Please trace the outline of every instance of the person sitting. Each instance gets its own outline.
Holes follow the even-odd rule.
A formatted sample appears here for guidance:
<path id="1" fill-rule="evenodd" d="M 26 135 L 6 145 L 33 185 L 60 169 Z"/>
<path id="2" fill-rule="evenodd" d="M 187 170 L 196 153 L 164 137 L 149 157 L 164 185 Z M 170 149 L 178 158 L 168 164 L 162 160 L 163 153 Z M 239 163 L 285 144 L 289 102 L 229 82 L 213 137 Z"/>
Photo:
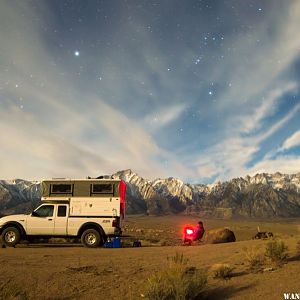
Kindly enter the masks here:
<path id="1" fill-rule="evenodd" d="M 194 230 L 193 239 L 193 241 L 201 240 L 202 236 L 203 237 L 205 230 L 203 224 L 203 222 L 201 221 L 199 221 Z"/>

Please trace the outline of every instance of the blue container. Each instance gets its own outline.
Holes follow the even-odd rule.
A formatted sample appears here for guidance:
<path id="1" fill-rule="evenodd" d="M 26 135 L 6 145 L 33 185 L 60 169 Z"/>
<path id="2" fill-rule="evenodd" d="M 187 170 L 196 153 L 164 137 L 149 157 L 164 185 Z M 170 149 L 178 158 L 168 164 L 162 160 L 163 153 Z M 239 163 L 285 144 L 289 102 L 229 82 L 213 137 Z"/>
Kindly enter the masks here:
<path id="1" fill-rule="evenodd" d="M 121 239 L 117 237 L 112 239 L 111 240 L 106 242 L 104 245 L 105 248 L 121 248 Z"/>
<path id="2" fill-rule="evenodd" d="M 117 237 L 112 240 L 113 248 L 121 248 L 121 239 Z"/>

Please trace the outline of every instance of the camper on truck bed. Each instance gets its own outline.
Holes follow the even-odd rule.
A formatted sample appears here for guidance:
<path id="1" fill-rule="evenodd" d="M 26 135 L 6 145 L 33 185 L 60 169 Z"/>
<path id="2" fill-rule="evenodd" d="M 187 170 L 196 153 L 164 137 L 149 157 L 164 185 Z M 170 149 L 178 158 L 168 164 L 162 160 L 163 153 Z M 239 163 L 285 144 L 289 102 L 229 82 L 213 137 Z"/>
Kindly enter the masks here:
<path id="1" fill-rule="evenodd" d="M 0 218 L 0 233 L 3 243 L 7 246 L 13 247 L 22 240 L 32 240 L 38 238 L 70 237 L 75 238 L 80 238 L 83 245 L 87 247 L 95 247 L 103 245 L 109 236 L 117 236 L 121 235 L 122 222 L 125 214 L 125 199 L 126 185 L 124 181 L 116 179 L 84 179 L 78 180 L 64 179 L 42 180 L 42 204 L 31 213 L 26 215 L 13 215 Z"/>

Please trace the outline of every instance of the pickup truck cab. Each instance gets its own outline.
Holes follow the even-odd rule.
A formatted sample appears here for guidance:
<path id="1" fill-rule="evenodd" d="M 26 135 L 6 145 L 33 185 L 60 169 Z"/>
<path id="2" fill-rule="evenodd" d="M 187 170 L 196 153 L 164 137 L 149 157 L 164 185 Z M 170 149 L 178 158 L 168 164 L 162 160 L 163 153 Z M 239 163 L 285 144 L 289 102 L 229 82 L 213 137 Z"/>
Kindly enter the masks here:
<path id="1" fill-rule="evenodd" d="M 42 204 L 29 214 L 15 215 L 7 216 L 0 218 L 0 232 L 3 243 L 7 246 L 14 246 L 19 243 L 22 239 L 29 240 L 36 238 L 67 237 L 80 238 L 84 246 L 89 247 L 96 247 L 104 244 L 108 237 L 113 236 L 118 236 L 122 233 L 121 228 L 125 207 L 125 196 L 126 186 L 124 182 L 120 180 L 106 180 L 98 179 L 76 180 L 60 180 L 43 181 L 42 184 L 43 189 Z"/>

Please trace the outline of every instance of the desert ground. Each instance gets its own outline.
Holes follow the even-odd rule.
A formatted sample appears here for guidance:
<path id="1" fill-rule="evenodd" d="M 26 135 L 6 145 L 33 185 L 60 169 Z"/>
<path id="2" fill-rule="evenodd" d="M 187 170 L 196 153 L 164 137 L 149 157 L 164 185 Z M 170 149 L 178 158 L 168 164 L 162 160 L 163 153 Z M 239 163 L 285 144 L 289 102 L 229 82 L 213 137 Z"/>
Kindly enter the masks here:
<path id="1" fill-rule="evenodd" d="M 300 256 L 297 247 L 300 237 L 300 220 L 229 220 L 207 219 L 203 220 L 207 230 L 222 227 L 227 227 L 235 233 L 237 241 L 233 243 L 221 244 L 211 244 L 197 243 L 192 246 L 181 246 L 182 227 L 187 224 L 196 224 L 198 217 L 182 216 L 162 216 L 158 217 L 138 216 L 127 216 L 124 226 L 126 235 L 131 236 L 123 240 L 125 248 L 111 249 L 105 248 L 87 249 L 79 245 L 70 244 L 20 245 L 15 248 L 0 249 L 0 299 L 143 299 L 148 279 L 153 273 L 161 271 L 168 266 L 168 258 L 181 253 L 188 259 L 188 265 L 194 267 L 205 270 L 208 275 L 207 285 L 201 295 L 201 299 L 284 299 L 283 293 L 300 293 Z M 288 247 L 288 258 L 282 266 L 265 265 L 263 270 L 254 272 L 250 270 L 245 257 L 248 250 L 259 251 L 263 252 L 269 240 L 251 240 L 252 236 L 257 232 L 257 226 L 263 231 L 272 231 L 276 238 L 280 238 Z M 229 264 L 233 269 L 231 276 L 228 280 L 213 277 L 212 266 L 219 264 Z M 142 248 L 135 248 L 129 247 L 134 239 L 142 240 Z"/>

